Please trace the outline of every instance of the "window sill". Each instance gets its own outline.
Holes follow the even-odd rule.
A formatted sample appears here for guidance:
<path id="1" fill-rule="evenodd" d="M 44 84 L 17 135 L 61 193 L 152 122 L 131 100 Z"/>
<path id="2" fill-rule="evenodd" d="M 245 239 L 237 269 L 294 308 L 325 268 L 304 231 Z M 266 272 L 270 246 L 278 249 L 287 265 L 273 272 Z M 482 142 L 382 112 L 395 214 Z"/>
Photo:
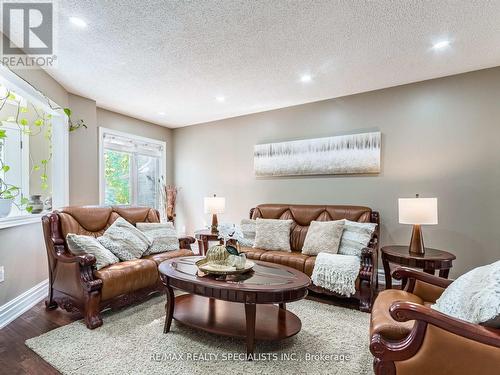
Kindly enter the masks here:
<path id="1" fill-rule="evenodd" d="M 41 223 L 41 219 L 47 212 L 42 212 L 44 213 L 35 214 L 11 216 L 10 217 L 0 218 L 0 229 L 10 228 L 13 227 L 31 224 L 37 223 Z"/>

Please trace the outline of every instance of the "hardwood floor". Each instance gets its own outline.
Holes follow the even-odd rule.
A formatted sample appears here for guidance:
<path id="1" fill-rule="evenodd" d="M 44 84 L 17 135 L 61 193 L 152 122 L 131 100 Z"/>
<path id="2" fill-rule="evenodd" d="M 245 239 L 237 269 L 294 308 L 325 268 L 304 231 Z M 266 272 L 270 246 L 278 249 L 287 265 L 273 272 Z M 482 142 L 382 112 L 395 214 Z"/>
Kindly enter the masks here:
<path id="1" fill-rule="evenodd" d="M 2 329 L 0 331 L 0 375 L 6 375 L 31 374 L 35 375 L 56 374 L 60 373 L 51 366 L 24 344 L 25 340 L 34 337 L 82 318 L 78 313 L 69 313 L 63 310 L 59 309 L 48 311 L 45 308 L 44 302 L 41 302 L 34 307 Z M 307 299 L 357 310 L 358 302 L 352 299 L 341 299 L 333 297 L 322 296 L 314 293 L 310 293 Z"/>
<path id="2" fill-rule="evenodd" d="M 72 322 L 81 318 L 80 314 L 71 313 L 58 309 L 46 312 L 44 302 L 41 302 L 34 307 L 2 329 L 0 331 L 0 374 L 32 374 L 36 375 L 45 374 L 58 374 L 60 373 L 42 359 L 24 344 L 25 340 L 37 336 L 54 329 Z"/>

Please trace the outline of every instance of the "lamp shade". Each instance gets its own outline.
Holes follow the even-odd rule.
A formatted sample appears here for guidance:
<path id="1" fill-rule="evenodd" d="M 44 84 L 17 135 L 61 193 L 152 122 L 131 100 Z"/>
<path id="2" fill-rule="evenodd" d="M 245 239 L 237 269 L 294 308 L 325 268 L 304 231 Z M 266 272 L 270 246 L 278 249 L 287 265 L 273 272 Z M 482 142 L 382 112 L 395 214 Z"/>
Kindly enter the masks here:
<path id="1" fill-rule="evenodd" d="M 404 224 L 408 224 L 431 225 L 438 224 L 438 219 L 437 198 L 401 198 L 398 200 L 399 206 L 399 223 Z"/>
<path id="2" fill-rule="evenodd" d="M 221 197 L 217 197 L 216 196 L 212 197 L 205 197 L 204 200 L 204 209 L 205 213 L 210 214 L 220 214 L 224 212 L 225 206 L 225 198 Z"/>

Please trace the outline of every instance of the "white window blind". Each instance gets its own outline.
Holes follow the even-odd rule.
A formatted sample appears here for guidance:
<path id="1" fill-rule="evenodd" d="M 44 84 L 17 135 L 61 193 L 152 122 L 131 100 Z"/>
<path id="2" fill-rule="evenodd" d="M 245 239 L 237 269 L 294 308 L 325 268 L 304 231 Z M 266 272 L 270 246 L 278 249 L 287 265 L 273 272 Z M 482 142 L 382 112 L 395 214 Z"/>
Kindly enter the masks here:
<path id="1" fill-rule="evenodd" d="M 134 153 L 144 155 L 148 155 L 154 157 L 161 157 L 164 151 L 164 146 L 160 144 L 156 143 L 148 142 L 137 139 L 131 138 L 134 136 L 127 137 L 108 133 L 104 132 L 103 134 L 104 148 L 120 151 Z"/>

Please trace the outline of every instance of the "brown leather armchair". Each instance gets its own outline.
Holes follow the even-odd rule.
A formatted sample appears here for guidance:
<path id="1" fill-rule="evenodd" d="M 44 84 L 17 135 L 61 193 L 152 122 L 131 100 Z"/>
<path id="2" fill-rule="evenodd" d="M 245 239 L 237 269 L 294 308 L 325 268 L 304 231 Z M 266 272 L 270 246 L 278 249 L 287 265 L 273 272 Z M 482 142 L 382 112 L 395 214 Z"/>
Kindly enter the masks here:
<path id="1" fill-rule="evenodd" d="M 375 300 L 371 315 L 370 334 L 371 338 L 370 349 L 374 357 L 374 370 L 376 374 L 400 374 L 407 375 L 428 374 L 473 375 L 484 374 L 497 374 L 500 363 L 500 330 L 468 322 L 448 316 L 430 308 L 452 281 L 408 268 L 400 267 L 393 272 L 393 277 L 403 281 L 404 290 L 389 289 L 381 292 Z"/>
<path id="2" fill-rule="evenodd" d="M 78 311 L 83 315 L 88 328 L 93 329 L 102 325 L 101 311 L 108 308 L 118 308 L 128 304 L 144 300 L 154 293 L 164 290 L 157 268 L 162 261 L 175 257 L 193 255 L 189 245 L 195 241 L 193 237 L 179 238 L 179 250 L 150 255 L 142 258 L 121 262 L 96 270 L 94 266 L 96 260 L 94 256 L 84 252 L 75 254 L 68 249 L 65 239 L 68 233 L 99 237 L 117 218 L 122 217 L 134 225 L 138 222 L 159 222 L 159 214 L 157 210 L 145 207 L 117 207 L 73 206 L 43 216 L 42 221 L 49 266 L 49 294 L 46 303 L 47 310 L 60 307 L 69 311 Z"/>

